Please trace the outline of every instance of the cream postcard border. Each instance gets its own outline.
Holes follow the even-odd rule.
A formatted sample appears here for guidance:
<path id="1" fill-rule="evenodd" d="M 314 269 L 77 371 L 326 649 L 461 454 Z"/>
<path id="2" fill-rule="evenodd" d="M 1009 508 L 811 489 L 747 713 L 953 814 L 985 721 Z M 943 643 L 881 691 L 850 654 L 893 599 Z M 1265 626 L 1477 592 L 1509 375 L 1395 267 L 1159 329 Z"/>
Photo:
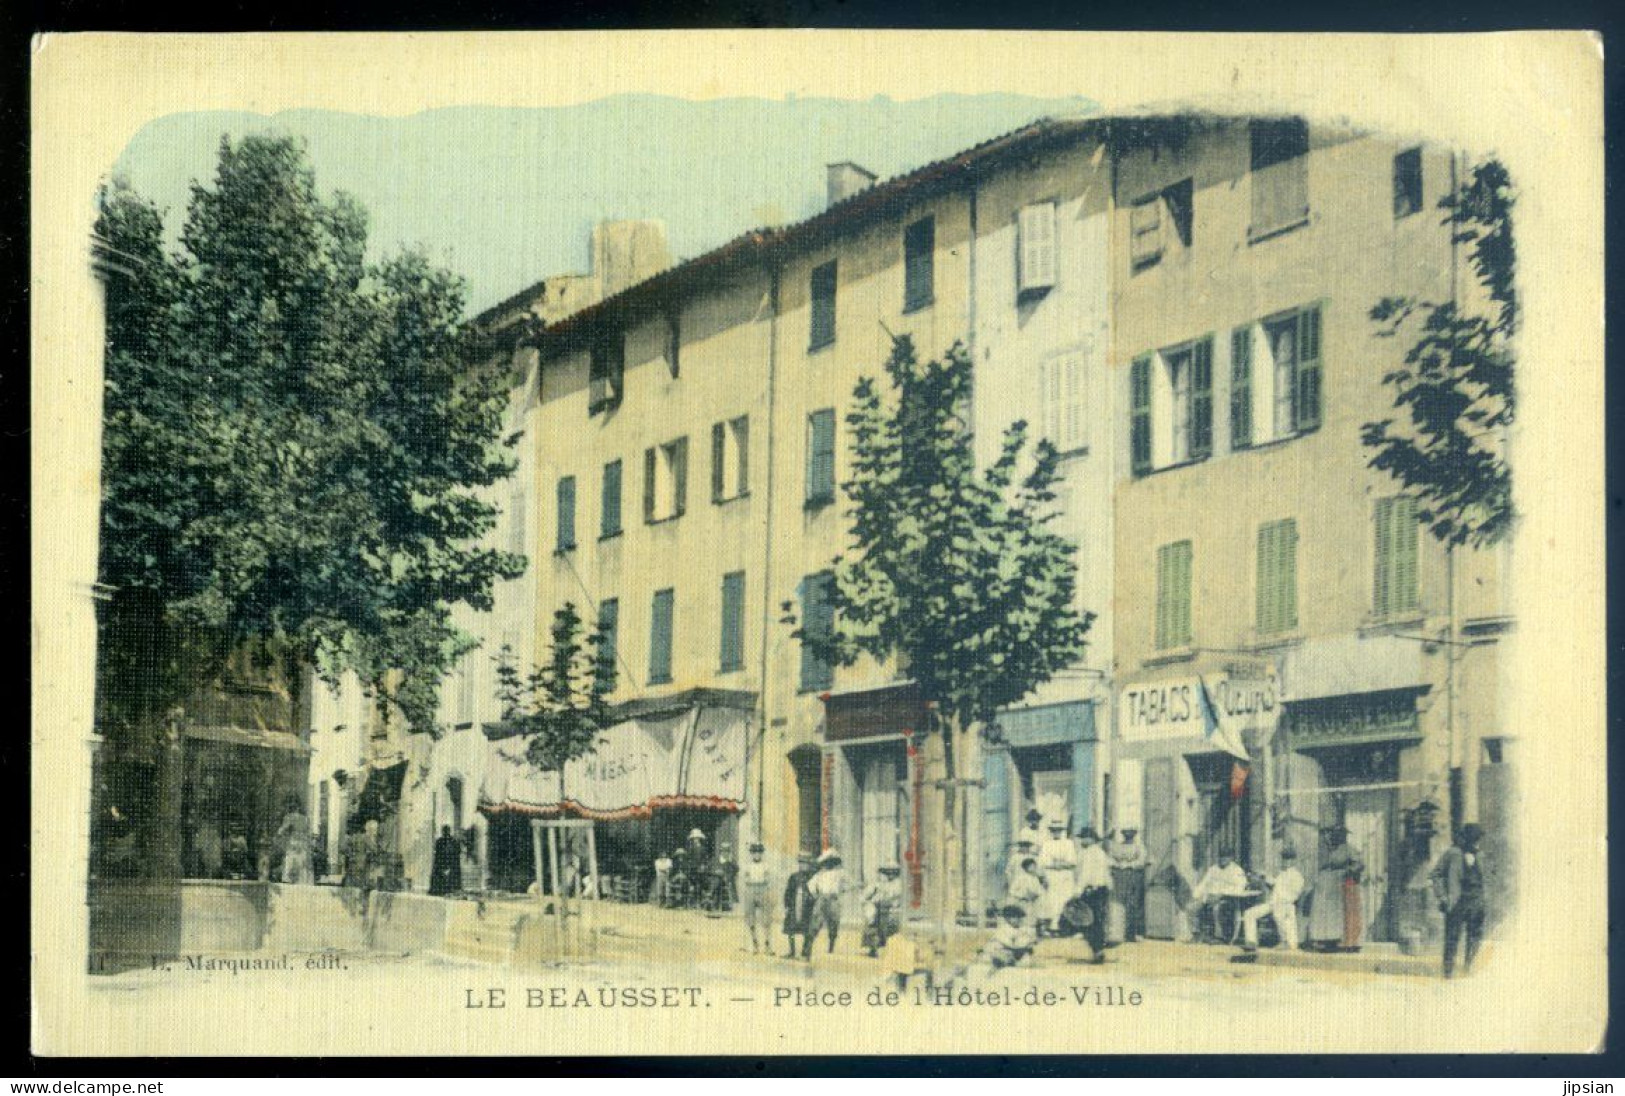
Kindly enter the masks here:
<path id="1" fill-rule="evenodd" d="M 33 410 L 32 1046 L 40 1054 L 471 1054 L 1589 1051 L 1600 1048 L 1607 1022 L 1605 567 L 1604 561 L 1602 40 L 1588 33 L 1552 32 L 1446 36 L 804 31 L 528 34 L 44 35 L 33 44 L 32 244 Z M 464 975 L 402 974 L 399 994 L 360 996 L 338 982 L 253 983 L 206 995 L 194 987 L 142 998 L 92 985 L 85 973 L 84 845 L 88 823 L 90 698 L 83 695 L 83 612 L 95 566 L 83 542 L 97 515 L 99 394 L 87 369 L 101 335 L 88 249 L 95 187 L 142 124 L 176 111 L 320 108 L 398 116 L 449 105 L 547 106 L 640 92 L 687 97 L 922 97 L 944 92 L 1090 96 L 1106 110 L 1159 103 L 1285 109 L 1438 140 L 1505 159 L 1520 190 L 1515 212 L 1523 315 L 1515 455 L 1520 529 L 1505 704 L 1522 746 L 1522 881 L 1517 918 L 1491 966 L 1469 981 L 1357 989 L 1329 983 L 1319 1010 L 1273 1008 L 1263 981 L 1253 1010 L 1215 1010 L 1194 991 L 1128 1014 L 1095 1012 L 1066 1023 L 1041 1010 L 912 1009 L 809 1019 L 790 1010 L 485 1013 L 463 1009 Z M 518 973 L 492 971 L 489 984 L 524 985 Z"/>

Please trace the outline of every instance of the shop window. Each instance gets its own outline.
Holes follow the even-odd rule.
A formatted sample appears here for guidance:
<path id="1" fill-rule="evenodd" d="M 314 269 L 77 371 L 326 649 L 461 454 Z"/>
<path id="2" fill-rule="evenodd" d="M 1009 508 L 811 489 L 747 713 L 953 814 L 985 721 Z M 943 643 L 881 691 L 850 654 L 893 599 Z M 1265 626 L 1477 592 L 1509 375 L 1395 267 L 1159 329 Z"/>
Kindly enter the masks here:
<path id="1" fill-rule="evenodd" d="M 827 639 L 833 632 L 833 609 L 832 588 L 834 580 L 832 573 L 823 572 L 806 577 L 802 585 L 802 629 L 806 636 L 816 639 Z M 800 689 L 805 692 L 826 690 L 832 686 L 833 674 L 831 664 L 803 641 L 801 649 Z"/>
<path id="2" fill-rule="evenodd" d="M 1307 123 L 1302 118 L 1256 119 L 1250 125 L 1251 182 L 1252 216 L 1248 240 L 1256 241 L 1288 230 L 1306 222 L 1309 214 L 1308 159 L 1309 144 Z"/>
<path id="3" fill-rule="evenodd" d="M 1233 330 L 1231 345 L 1231 449 L 1242 449 L 1316 430 L 1322 421 L 1321 311 L 1318 305 L 1294 310 Z"/>
<path id="4" fill-rule="evenodd" d="M 1047 291 L 1056 284 L 1057 276 L 1056 235 L 1056 204 L 1052 201 L 1042 201 L 1025 206 L 1018 213 L 1017 231 L 1018 237 L 1018 255 L 1017 286 L 1018 296 L 1027 296 Z"/>
<path id="5" fill-rule="evenodd" d="M 1384 619 L 1412 613 L 1419 608 L 1418 577 L 1417 573 L 1419 532 L 1414 499 L 1406 495 L 1377 500 L 1374 517 L 1375 561 L 1373 610 L 1375 618 Z"/>
<path id="6" fill-rule="evenodd" d="M 617 536 L 622 532 L 622 493 L 623 463 L 618 459 L 604 464 L 602 481 L 600 538 L 605 539 Z"/>
<path id="7" fill-rule="evenodd" d="M 1423 182 L 1421 148 L 1417 147 L 1398 152 L 1393 161 L 1393 207 L 1396 220 L 1421 211 L 1423 197 Z"/>
<path id="8" fill-rule="evenodd" d="M 618 332 L 611 334 L 601 334 L 593 340 L 589 349 L 589 415 L 613 408 L 621 402 L 624 385 L 624 336 Z"/>
<path id="9" fill-rule="evenodd" d="M 1134 475 L 1145 475 L 1160 469 L 1206 459 L 1212 450 L 1212 339 L 1205 338 L 1135 358 L 1131 368 L 1131 467 Z"/>
<path id="10" fill-rule="evenodd" d="M 718 503 L 744 497 L 749 493 L 748 465 L 749 457 L 749 416 L 742 416 L 725 422 L 715 423 L 712 428 L 712 501 Z"/>
<path id="11" fill-rule="evenodd" d="M 1188 178 L 1136 200 L 1130 207 L 1131 252 L 1131 267 L 1135 273 L 1159 264 L 1165 255 L 1175 249 L 1184 250 L 1191 246 L 1193 237 L 1193 179 Z"/>
<path id="12" fill-rule="evenodd" d="M 835 415 L 833 409 L 821 409 L 808 416 L 807 445 L 806 487 L 805 504 L 807 508 L 821 507 L 834 501 L 835 479 L 834 460 L 835 452 Z"/>
<path id="13" fill-rule="evenodd" d="M 743 629 L 744 623 L 744 588 L 745 576 L 743 571 L 729 573 L 723 577 L 721 596 L 720 656 L 719 671 L 723 673 L 736 672 L 743 669 L 744 659 Z"/>
<path id="14" fill-rule="evenodd" d="M 651 629 L 649 679 L 651 685 L 670 683 L 672 679 L 672 665 L 674 614 L 674 590 L 668 588 L 656 591 L 653 596 L 651 610 Z"/>
<path id="15" fill-rule="evenodd" d="M 811 300 L 809 350 L 815 351 L 832 344 L 836 337 L 837 263 L 833 259 L 811 270 L 809 286 Z"/>
<path id="16" fill-rule="evenodd" d="M 1156 646 L 1160 651 L 1189 646 L 1192 641 L 1192 615 L 1191 596 L 1192 574 L 1192 541 L 1184 540 L 1159 547 L 1157 557 L 1156 608 Z"/>
<path id="17" fill-rule="evenodd" d="M 645 454 L 644 515 L 646 523 L 654 523 L 681 517 L 685 511 L 687 474 L 687 438 L 683 437 L 667 443 L 647 449 Z"/>
<path id="18" fill-rule="evenodd" d="M 560 478 L 557 484 L 557 522 L 556 551 L 560 553 L 568 552 L 576 547 L 576 527 L 575 518 L 576 482 L 574 476 L 565 476 Z"/>
<path id="19" fill-rule="evenodd" d="M 934 297 L 934 218 L 926 217 L 907 226 L 904 235 L 904 312 L 911 312 L 931 305 Z"/>
<path id="20" fill-rule="evenodd" d="M 1262 635 L 1280 634 L 1297 626 L 1297 580 L 1296 557 L 1297 532 L 1295 519 L 1286 519 L 1263 524 L 1259 527 L 1257 541 L 1257 631 Z"/>

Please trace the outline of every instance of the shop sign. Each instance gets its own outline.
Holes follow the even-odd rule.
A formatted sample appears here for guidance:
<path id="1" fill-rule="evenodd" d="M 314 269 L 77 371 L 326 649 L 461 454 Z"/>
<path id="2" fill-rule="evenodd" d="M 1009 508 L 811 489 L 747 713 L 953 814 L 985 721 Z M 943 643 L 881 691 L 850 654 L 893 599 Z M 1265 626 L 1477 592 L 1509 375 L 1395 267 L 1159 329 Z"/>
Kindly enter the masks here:
<path id="1" fill-rule="evenodd" d="M 1274 676 L 1234 677 L 1223 673 L 1140 683 L 1123 688 L 1118 705 L 1119 737 L 1125 741 L 1143 741 L 1167 738 L 1216 737 L 1231 743 L 1246 741 L 1259 747 L 1273 735 L 1282 708 L 1278 681 Z"/>
<path id="2" fill-rule="evenodd" d="M 1291 712 L 1291 734 L 1294 747 L 1313 747 L 1323 745 L 1346 745 L 1421 737 L 1414 690 L 1399 690 L 1390 692 L 1294 703 Z"/>

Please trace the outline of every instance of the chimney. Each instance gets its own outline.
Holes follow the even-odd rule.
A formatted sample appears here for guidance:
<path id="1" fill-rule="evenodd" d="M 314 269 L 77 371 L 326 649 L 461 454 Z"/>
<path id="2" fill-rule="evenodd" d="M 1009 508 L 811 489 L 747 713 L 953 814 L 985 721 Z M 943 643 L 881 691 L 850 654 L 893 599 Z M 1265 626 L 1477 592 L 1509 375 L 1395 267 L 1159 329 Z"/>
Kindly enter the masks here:
<path id="1" fill-rule="evenodd" d="M 598 297 L 605 298 L 663 271 L 671 265 L 665 225 L 657 220 L 599 221 L 592 230 L 592 276 L 598 281 Z"/>
<path id="2" fill-rule="evenodd" d="M 872 186 L 877 179 L 873 173 L 850 161 L 844 161 L 827 165 L 827 205 L 832 206 Z"/>

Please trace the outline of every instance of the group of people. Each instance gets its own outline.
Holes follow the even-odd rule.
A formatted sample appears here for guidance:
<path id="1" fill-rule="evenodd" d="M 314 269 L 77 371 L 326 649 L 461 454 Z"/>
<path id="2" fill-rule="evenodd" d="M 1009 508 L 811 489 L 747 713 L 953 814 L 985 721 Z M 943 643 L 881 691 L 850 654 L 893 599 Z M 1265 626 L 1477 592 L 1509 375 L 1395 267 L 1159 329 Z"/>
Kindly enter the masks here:
<path id="1" fill-rule="evenodd" d="M 1262 922 L 1271 919 L 1279 945 L 1290 950 L 1358 951 L 1364 930 L 1360 887 L 1365 869 L 1362 857 L 1348 842 L 1348 831 L 1340 826 L 1327 830 L 1328 846 L 1311 885 L 1297 866 L 1297 852 L 1290 844 L 1281 848 L 1281 868 L 1272 875 L 1248 873 L 1229 851 L 1221 852 L 1195 885 L 1187 911 L 1196 939 L 1212 943 L 1232 943 L 1236 922 L 1224 923 L 1224 910 L 1238 910 L 1244 951 L 1257 952 Z M 1300 931 L 1298 910 L 1306 895 L 1310 903 L 1307 940 Z"/>
<path id="2" fill-rule="evenodd" d="M 1093 963 L 1104 963 L 1114 893 L 1122 907 L 1122 938 L 1136 940 L 1143 931 L 1146 855 L 1134 828 L 1126 828 L 1105 842 L 1093 827 L 1083 827 L 1074 838 L 1068 834 L 1065 819 L 1051 818 L 1046 825 L 1042 814 L 1034 809 L 1026 817 L 1026 827 L 1018 833 L 1006 870 L 1005 903 L 1000 910 L 994 938 L 1009 937 L 1001 949 L 1001 959 L 1021 951 L 1018 941 L 1060 935 L 1080 935 L 1090 945 Z"/>
<path id="3" fill-rule="evenodd" d="M 731 909 L 736 899 L 736 879 L 740 870 L 727 843 L 720 843 L 713 858 L 705 832 L 696 827 L 689 834 L 685 844 L 668 853 L 661 852 L 653 861 L 654 875 L 648 901 L 663 908 L 676 906 L 709 909 L 719 911 Z"/>

